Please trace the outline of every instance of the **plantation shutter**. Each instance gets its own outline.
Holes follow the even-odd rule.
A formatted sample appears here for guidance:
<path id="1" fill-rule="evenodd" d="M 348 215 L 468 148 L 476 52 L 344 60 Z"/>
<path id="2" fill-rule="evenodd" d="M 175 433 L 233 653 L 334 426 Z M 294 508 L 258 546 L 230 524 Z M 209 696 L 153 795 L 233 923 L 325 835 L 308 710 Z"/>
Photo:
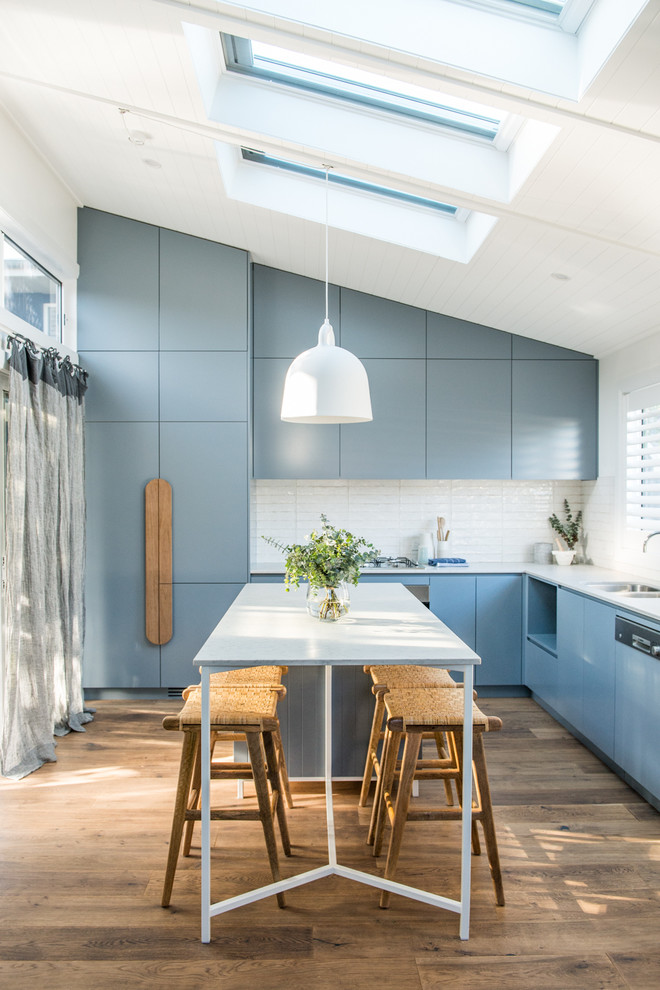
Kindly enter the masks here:
<path id="1" fill-rule="evenodd" d="M 652 531 L 660 529 L 660 383 L 630 392 L 627 396 L 626 467 L 626 528 L 639 531 Z"/>

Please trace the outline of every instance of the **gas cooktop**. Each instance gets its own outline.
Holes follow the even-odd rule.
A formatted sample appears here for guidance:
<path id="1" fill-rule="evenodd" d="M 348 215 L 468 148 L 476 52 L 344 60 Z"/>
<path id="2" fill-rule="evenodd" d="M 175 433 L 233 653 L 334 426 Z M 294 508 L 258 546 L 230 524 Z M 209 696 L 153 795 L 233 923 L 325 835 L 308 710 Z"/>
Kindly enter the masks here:
<path id="1" fill-rule="evenodd" d="M 404 556 L 397 557 L 385 556 L 379 556 L 367 561 L 363 564 L 363 568 L 384 568 L 407 569 L 415 569 L 421 566 L 409 558 Z"/>

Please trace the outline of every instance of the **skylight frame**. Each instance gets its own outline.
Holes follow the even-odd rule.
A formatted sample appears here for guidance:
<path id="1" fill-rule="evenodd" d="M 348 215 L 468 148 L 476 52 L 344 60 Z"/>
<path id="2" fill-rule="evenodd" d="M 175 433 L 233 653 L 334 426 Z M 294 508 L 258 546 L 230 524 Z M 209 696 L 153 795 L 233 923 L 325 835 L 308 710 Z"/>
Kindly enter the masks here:
<path id="1" fill-rule="evenodd" d="M 330 169 L 327 179 L 330 183 L 368 194 L 394 200 L 404 205 L 433 212 L 444 219 L 456 222 L 464 222 L 470 212 L 464 208 L 385 186 L 354 178 Z M 325 169 L 280 158 L 251 148 L 241 147 L 240 152 L 243 161 L 272 168 L 277 168 L 292 174 L 324 182 L 326 177 Z"/>
<path id="2" fill-rule="evenodd" d="M 404 94 L 388 89 L 352 80 L 339 74 L 335 75 L 298 66 L 293 63 L 260 57 L 261 65 L 255 65 L 251 40 L 221 32 L 222 49 L 227 70 L 272 84 L 279 84 L 299 92 L 312 94 L 386 113 L 397 117 L 438 127 L 453 135 L 482 141 L 489 145 L 494 145 L 506 121 L 506 115 L 491 117 Z M 446 111 L 444 115 L 434 111 Z"/>

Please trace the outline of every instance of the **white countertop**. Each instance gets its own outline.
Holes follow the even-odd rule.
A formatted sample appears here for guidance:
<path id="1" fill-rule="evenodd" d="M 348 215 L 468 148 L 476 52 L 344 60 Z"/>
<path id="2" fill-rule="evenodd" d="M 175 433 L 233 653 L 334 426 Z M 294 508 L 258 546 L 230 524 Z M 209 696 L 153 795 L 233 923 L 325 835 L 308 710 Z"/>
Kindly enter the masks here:
<path id="1" fill-rule="evenodd" d="M 287 592 L 282 584 L 255 583 L 246 585 L 193 660 L 194 667 L 200 666 L 282 664 L 291 665 L 427 664 L 451 668 L 479 664 L 481 659 L 464 642 L 399 584 L 364 584 L 351 589 L 350 614 L 336 622 L 324 622 L 310 616 L 305 607 L 306 587 Z"/>
<path id="2" fill-rule="evenodd" d="M 609 582 L 641 583 L 660 587 L 660 580 L 640 578 L 632 572 L 612 570 L 590 565 L 573 565 L 565 566 L 553 564 L 543 565 L 530 562 L 507 563 L 499 562 L 482 562 L 465 567 L 420 567 L 408 569 L 400 568 L 366 568 L 363 572 L 364 576 L 397 575 L 404 584 L 409 577 L 449 574 L 527 574 L 576 592 L 582 593 L 617 606 L 623 610 L 660 622 L 660 598 L 644 599 L 629 598 L 623 595 L 592 588 L 588 585 Z M 254 575 L 273 574 L 284 574 L 284 561 L 255 565 L 252 571 Z"/>

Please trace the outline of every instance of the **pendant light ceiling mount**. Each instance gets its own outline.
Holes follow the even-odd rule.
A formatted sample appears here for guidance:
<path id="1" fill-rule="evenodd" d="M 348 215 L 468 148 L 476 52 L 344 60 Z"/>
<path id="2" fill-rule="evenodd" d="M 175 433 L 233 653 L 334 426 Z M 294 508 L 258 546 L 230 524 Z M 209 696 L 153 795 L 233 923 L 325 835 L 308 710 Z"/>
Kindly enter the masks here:
<path id="1" fill-rule="evenodd" d="M 326 172 L 325 185 L 325 319 L 319 330 L 317 345 L 301 353 L 292 363 L 287 371 L 281 409 L 281 419 L 286 422 L 309 424 L 328 424 L 366 422 L 373 420 L 367 374 L 364 367 L 357 357 L 345 349 L 336 345 L 333 327 L 329 322 L 328 235 L 328 193 L 330 165 L 322 165 Z"/>

